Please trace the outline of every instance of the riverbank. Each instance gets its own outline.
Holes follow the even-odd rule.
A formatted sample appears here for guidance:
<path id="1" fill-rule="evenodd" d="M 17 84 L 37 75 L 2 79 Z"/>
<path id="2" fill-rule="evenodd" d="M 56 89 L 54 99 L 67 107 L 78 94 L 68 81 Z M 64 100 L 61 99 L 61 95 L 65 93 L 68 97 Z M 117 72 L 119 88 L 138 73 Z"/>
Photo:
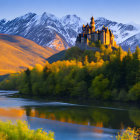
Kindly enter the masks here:
<path id="1" fill-rule="evenodd" d="M 50 102 L 57 103 L 62 103 L 66 104 L 65 103 L 81 106 L 93 107 L 97 106 L 95 107 L 108 108 L 114 109 L 127 110 L 129 108 L 138 108 L 136 107 L 140 108 L 140 104 L 137 102 L 129 102 L 131 101 L 127 102 L 113 101 L 108 101 L 92 100 L 84 100 L 74 99 L 58 98 L 48 98 L 44 96 L 43 98 L 38 96 L 34 96 L 32 97 L 18 93 L 14 94 L 8 95 L 8 97 L 15 98 L 21 98 L 25 99 L 32 100 L 39 102 L 47 102 L 52 103 Z"/>

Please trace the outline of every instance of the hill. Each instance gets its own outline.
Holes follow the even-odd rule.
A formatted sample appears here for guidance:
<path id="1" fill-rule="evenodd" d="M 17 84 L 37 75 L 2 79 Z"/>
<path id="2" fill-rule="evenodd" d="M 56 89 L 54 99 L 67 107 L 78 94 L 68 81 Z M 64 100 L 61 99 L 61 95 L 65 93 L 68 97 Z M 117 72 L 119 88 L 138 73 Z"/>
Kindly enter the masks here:
<path id="1" fill-rule="evenodd" d="M 56 53 L 56 51 L 48 47 L 44 48 L 44 47 L 38 45 L 32 41 L 19 36 L 10 35 L 4 34 L 0 34 L 0 75 L 8 74 L 10 73 L 14 73 L 18 71 L 20 71 L 28 67 L 32 67 L 36 64 L 40 64 L 42 65 L 44 64 L 46 59 L 55 53 Z"/>
<path id="2" fill-rule="evenodd" d="M 59 60 L 63 60 L 67 51 L 68 50 L 65 50 L 61 51 L 53 55 L 48 58 L 47 59 L 48 62 L 51 63 L 55 62 Z"/>

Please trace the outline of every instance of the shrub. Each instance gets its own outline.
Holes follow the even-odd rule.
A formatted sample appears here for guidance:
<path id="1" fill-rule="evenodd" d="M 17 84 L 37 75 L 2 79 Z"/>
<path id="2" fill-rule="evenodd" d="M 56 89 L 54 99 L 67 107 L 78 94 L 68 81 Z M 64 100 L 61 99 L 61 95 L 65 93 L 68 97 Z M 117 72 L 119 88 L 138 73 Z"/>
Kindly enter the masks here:
<path id="1" fill-rule="evenodd" d="M 54 140 L 54 134 L 51 132 L 48 133 L 44 131 L 41 129 L 33 130 L 29 129 L 29 127 L 26 122 L 22 122 L 20 120 L 15 123 L 13 125 L 11 121 L 5 122 L 0 121 L 0 140 Z"/>
<path id="2" fill-rule="evenodd" d="M 129 128 L 126 129 L 128 130 L 122 131 L 122 132 L 117 135 L 119 136 L 116 136 L 116 139 L 119 140 L 138 140 L 139 138 L 140 129 L 137 129 L 133 128 L 135 129 L 129 127 Z"/>

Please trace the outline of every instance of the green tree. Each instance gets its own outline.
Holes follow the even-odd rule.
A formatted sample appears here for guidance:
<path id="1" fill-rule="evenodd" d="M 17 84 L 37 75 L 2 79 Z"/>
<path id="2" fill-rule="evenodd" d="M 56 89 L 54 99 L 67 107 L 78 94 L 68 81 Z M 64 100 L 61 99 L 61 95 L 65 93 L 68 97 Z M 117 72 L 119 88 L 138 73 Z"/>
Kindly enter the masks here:
<path id="1" fill-rule="evenodd" d="M 101 74 L 100 75 L 95 77 L 92 82 L 91 87 L 89 89 L 90 97 L 93 99 L 109 99 L 110 97 L 110 93 L 108 89 L 109 87 L 109 80 L 107 78 L 103 78 L 105 77 Z"/>
<path id="2" fill-rule="evenodd" d="M 138 83 L 137 83 L 129 90 L 128 99 L 131 100 L 135 101 L 140 99 L 140 82 Z"/>

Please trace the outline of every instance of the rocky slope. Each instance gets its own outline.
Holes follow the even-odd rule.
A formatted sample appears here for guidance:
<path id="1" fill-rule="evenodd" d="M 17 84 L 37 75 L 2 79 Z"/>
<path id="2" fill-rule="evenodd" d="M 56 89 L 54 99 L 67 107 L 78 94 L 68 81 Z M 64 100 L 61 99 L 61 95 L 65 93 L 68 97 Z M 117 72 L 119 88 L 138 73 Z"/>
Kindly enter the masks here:
<path id="1" fill-rule="evenodd" d="M 10 73 L 14 73 L 18 71 L 20 71 L 28 67 L 30 68 L 36 65 L 36 64 L 40 64 L 43 65 L 48 57 L 49 57 L 55 53 L 57 52 L 48 47 L 46 48 L 43 47 L 38 45 L 32 41 L 24 38 L 22 37 L 11 35 L 4 34 L 0 34 L 0 75 L 8 74 Z"/>

